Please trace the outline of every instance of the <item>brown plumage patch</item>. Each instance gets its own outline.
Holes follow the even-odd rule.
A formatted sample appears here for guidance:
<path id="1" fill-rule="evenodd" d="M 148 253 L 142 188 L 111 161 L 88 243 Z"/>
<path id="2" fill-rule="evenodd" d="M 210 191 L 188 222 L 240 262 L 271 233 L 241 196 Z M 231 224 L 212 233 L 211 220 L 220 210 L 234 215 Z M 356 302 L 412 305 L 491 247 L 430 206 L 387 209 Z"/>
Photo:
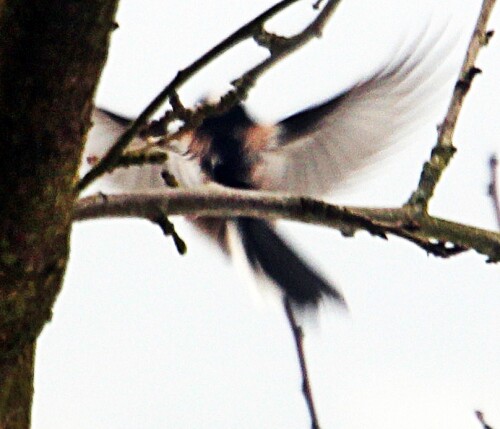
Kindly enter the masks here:
<path id="1" fill-rule="evenodd" d="M 246 129 L 244 132 L 243 141 L 245 141 L 245 150 L 250 153 L 256 153 L 265 150 L 270 150 L 278 146 L 279 128 L 272 125 L 266 126 L 260 125 L 256 125 Z"/>

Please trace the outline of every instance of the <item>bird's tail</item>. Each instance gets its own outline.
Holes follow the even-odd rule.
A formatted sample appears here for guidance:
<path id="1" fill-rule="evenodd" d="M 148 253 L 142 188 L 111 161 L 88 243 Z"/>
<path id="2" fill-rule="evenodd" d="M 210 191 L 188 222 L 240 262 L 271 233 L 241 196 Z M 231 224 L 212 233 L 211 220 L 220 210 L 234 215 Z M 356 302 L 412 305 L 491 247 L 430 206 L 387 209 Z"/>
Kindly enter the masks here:
<path id="1" fill-rule="evenodd" d="M 255 271 L 264 274 L 268 277 L 282 290 L 283 294 L 300 308 L 316 307 L 323 298 L 329 298 L 344 306 L 345 304 L 343 296 L 336 288 L 317 273 L 278 235 L 270 224 L 262 220 L 243 217 L 234 220 L 236 227 L 236 233 L 241 241 L 242 248 L 250 266 Z"/>

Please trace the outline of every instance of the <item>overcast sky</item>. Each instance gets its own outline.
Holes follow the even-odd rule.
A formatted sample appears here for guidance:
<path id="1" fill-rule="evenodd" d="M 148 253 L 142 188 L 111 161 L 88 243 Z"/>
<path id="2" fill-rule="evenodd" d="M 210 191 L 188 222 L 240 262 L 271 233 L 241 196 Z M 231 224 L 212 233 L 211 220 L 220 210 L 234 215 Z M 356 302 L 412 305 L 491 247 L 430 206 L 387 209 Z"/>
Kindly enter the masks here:
<path id="1" fill-rule="evenodd" d="M 231 265 L 179 218 L 175 224 L 188 245 L 188 255 L 181 257 L 156 226 L 137 220 L 113 220 L 75 224 L 69 269 L 50 324 L 44 329 L 38 346 L 33 423 L 35 429 L 216 428 L 309 428 L 310 422 L 300 389 L 300 377 L 291 336 L 279 304 L 250 291 Z M 342 238 L 338 232 L 316 227 L 286 224 L 283 229 L 316 266 L 343 289 L 350 312 L 326 306 L 315 321 L 306 322 L 306 350 L 321 428 L 378 429 L 480 428 L 472 411 L 482 409 L 493 427 L 500 428 L 500 269 L 473 252 L 442 261 L 399 239 L 381 240 L 360 232 L 354 239 Z M 439 40 L 450 79 L 456 74 L 479 8 L 479 0 L 430 2 L 405 0 L 344 0 L 322 38 L 271 71 L 252 92 L 247 105 L 258 119 L 269 122 L 328 98 L 377 69 L 395 55 L 399 46 L 408 46 L 425 31 L 443 35 Z M 97 96 L 97 103 L 122 114 L 136 115 L 176 73 L 224 37 L 274 3 L 268 0 L 225 0 L 169 2 L 157 0 L 122 0 L 109 58 Z M 478 62 L 484 73 L 476 79 L 458 127 L 455 142 L 459 150 L 438 188 L 430 209 L 435 215 L 491 229 L 496 227 L 487 191 L 489 154 L 500 151 L 498 140 L 500 43 L 495 37 Z M 447 99 L 435 104 L 435 118 L 348 187 L 331 195 L 334 202 L 362 205 L 400 205 L 417 183 L 420 168 L 435 140 L 435 126 L 442 118 Z M 186 104 L 228 89 L 228 82 L 264 56 L 265 52 L 248 41 L 210 68 L 180 92 Z M 303 0 L 300 6 L 271 23 L 270 28 L 288 34 L 314 15 L 310 0 Z M 499 27 L 500 17 L 496 12 L 489 27 Z"/>

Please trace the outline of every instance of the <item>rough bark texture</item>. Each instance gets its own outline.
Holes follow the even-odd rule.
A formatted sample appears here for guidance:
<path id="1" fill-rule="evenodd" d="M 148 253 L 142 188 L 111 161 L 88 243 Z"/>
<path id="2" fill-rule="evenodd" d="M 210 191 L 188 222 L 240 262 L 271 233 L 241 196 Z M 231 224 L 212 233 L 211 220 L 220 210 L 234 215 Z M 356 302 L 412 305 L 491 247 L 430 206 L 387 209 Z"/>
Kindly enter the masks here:
<path id="1" fill-rule="evenodd" d="M 60 288 L 67 261 L 72 208 L 76 197 L 75 186 L 79 160 L 85 135 L 89 126 L 93 94 L 107 53 L 109 34 L 114 25 L 114 16 L 118 0 L 0 0 L 0 429 L 29 428 L 33 374 L 34 344 L 45 323 L 50 320 L 52 307 Z"/>

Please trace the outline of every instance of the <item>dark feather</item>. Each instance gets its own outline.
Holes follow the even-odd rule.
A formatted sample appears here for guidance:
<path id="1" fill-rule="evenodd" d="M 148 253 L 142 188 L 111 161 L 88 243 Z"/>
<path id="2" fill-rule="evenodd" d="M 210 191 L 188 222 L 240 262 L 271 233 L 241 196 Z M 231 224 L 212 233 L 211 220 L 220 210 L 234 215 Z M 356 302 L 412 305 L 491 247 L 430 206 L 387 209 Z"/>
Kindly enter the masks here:
<path id="1" fill-rule="evenodd" d="M 282 289 L 286 296 L 300 306 L 312 305 L 316 306 L 322 298 L 329 297 L 344 305 L 344 299 L 338 290 L 319 275 L 310 267 L 281 239 L 267 222 L 250 218 L 237 218 L 236 222 L 242 241 L 244 249 L 250 263 L 254 269 L 261 269 Z"/>
<path id="2" fill-rule="evenodd" d="M 98 111 L 106 115 L 113 121 L 119 125 L 123 127 L 127 127 L 130 123 L 132 121 L 131 119 L 117 114 L 102 108 L 97 108 Z"/>
<path id="3" fill-rule="evenodd" d="M 248 183 L 250 166 L 245 153 L 245 142 L 242 138 L 243 132 L 255 124 L 249 117 L 241 104 L 238 104 L 223 114 L 206 118 L 196 132 L 199 137 L 205 138 L 209 145 L 208 149 L 202 152 L 200 163 L 202 170 L 214 181 L 222 185 L 242 189 L 247 189 L 252 186 Z"/>
<path id="4" fill-rule="evenodd" d="M 348 93 L 348 91 L 322 104 L 294 114 L 282 120 L 279 124 L 285 134 L 284 138 L 285 140 L 298 138 L 308 135 L 320 125 L 321 121 L 324 117 L 333 113 L 341 101 Z"/>

